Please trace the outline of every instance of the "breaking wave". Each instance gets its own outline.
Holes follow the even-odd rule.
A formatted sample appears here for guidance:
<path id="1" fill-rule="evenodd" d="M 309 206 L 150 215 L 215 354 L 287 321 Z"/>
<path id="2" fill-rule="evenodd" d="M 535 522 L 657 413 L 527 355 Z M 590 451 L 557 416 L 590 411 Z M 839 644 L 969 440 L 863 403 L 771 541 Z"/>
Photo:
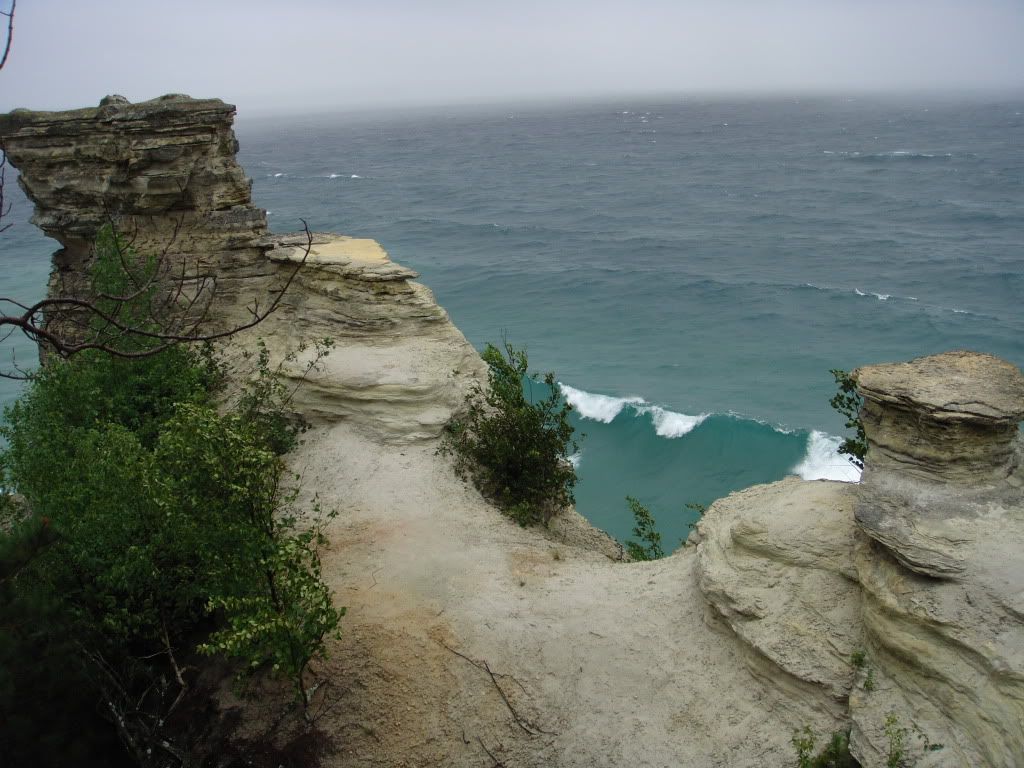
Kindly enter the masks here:
<path id="1" fill-rule="evenodd" d="M 672 411 L 649 403 L 639 396 L 619 397 L 591 393 L 559 382 L 559 388 L 563 396 L 581 418 L 608 424 L 612 422 L 625 408 L 630 407 L 637 416 L 650 416 L 657 435 L 668 439 L 677 438 L 689 433 L 703 422 L 711 414 L 703 413 L 697 416 Z"/>
<path id="2" fill-rule="evenodd" d="M 860 481 L 861 471 L 856 467 L 842 454 L 837 451 L 843 439 L 813 429 L 808 435 L 806 455 L 792 470 L 804 480 L 817 480 L 822 479 L 855 482 Z"/>

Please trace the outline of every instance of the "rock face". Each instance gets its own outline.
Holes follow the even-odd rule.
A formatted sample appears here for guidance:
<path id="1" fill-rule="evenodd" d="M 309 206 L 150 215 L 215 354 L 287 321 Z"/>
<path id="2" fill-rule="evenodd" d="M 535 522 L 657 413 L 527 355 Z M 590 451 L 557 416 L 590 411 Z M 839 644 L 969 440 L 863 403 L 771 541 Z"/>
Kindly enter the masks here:
<path id="1" fill-rule="evenodd" d="M 1024 764 L 1024 503 L 1021 441 L 1016 432 L 1024 411 L 1024 376 L 1015 366 L 992 356 L 968 352 L 952 352 L 894 365 L 869 366 L 854 372 L 864 399 L 863 418 L 869 447 L 867 464 L 854 512 L 860 532 L 854 552 L 863 593 L 862 613 L 867 641 L 883 674 L 895 688 L 881 697 L 902 698 L 921 714 L 915 719 L 932 740 L 945 743 L 948 758 L 959 755 L 959 764 L 1007 766 Z M 863 750 L 884 751 L 886 738 L 868 723 L 867 714 L 874 706 L 871 692 L 852 708 Z"/>
<path id="2" fill-rule="evenodd" d="M 991 481 L 997 482 L 1012 474 L 1018 463 L 1013 444 L 1019 422 L 1024 418 L 1024 377 L 1015 366 L 994 356 L 964 351 L 955 351 L 895 364 L 865 366 L 853 372 L 864 404 L 861 416 L 870 448 L 873 471 L 889 470 L 926 481 L 975 486 Z"/>
<path id="3" fill-rule="evenodd" d="M 169 96 L 140 104 L 109 96 L 98 108 L 56 113 L 18 111 L 0 117 L 0 136 L 36 209 L 34 220 L 61 244 L 50 292 L 61 296 L 83 292 L 95 233 L 111 220 L 136 246 L 211 279 L 211 324 L 236 328 L 304 262 L 277 311 L 256 328 L 232 339 L 226 350 L 244 376 L 242 356 L 260 337 L 296 382 L 295 407 L 322 427 L 300 451 L 318 493 L 349 513 L 325 569 L 359 606 L 351 621 L 365 634 L 385 626 L 369 655 L 400 650 L 365 714 L 371 718 L 397 697 L 388 739 L 364 729 L 387 752 L 375 764 L 422 764 L 427 744 L 444 760 L 461 749 L 456 765 L 479 765 L 482 758 L 463 726 L 500 722 L 487 737 L 525 765 L 779 765 L 789 763 L 788 728 L 851 729 L 853 752 L 867 768 L 889 764 L 897 739 L 917 766 L 1024 766 L 1024 454 L 1017 427 L 1024 414 L 1024 377 L 1014 366 L 990 356 L 959 352 L 857 370 L 869 450 L 861 484 L 789 479 L 739 492 L 712 505 L 684 550 L 658 563 L 617 564 L 622 552 L 602 541 L 577 550 L 578 534 L 562 530 L 566 553 L 503 519 L 438 460 L 430 443 L 460 404 L 484 364 L 413 272 L 391 262 L 377 242 L 329 234 L 272 235 L 263 211 L 250 204 L 250 183 L 234 159 L 233 107 L 218 101 Z M 518 690 L 559 726 L 540 731 L 507 722 Z M 286 357 L 302 343 L 328 336 L 338 345 L 318 369 L 307 371 L 311 352 Z M 346 677 L 374 668 L 354 645 L 355 658 L 336 672 Z M 408 720 L 422 723 L 422 740 L 394 746 L 409 734 Z M 427 721 L 409 713 L 433 701 Z M 359 721 L 346 715 L 334 722 L 340 731 Z M 488 666 L 496 692 L 476 674 Z M 341 756 L 338 765 L 370 764 Z"/>
<path id="4" fill-rule="evenodd" d="M 852 750 L 865 766 L 884 766 L 900 733 L 918 766 L 1024 766 L 1024 464 L 1017 426 L 1024 413 L 1024 377 L 1015 366 L 992 356 L 968 352 L 952 352 L 897 364 L 864 367 L 854 372 L 864 403 L 862 413 L 869 449 L 860 485 L 790 480 L 733 494 L 712 506 L 694 537 L 698 547 L 699 583 L 717 621 L 725 623 L 746 650 L 747 664 L 799 702 L 834 714 L 836 727 L 852 727 Z"/>
<path id="5" fill-rule="evenodd" d="M 232 128 L 235 107 L 216 99 L 201 100 L 171 94 L 134 105 L 118 95 L 105 98 L 98 107 L 62 112 L 15 111 L 0 117 L 0 136 L 12 164 L 20 171 L 19 183 L 35 205 L 34 222 L 64 247 L 55 254 L 50 295 L 85 295 L 92 245 L 101 226 L 112 222 L 139 253 L 160 254 L 162 261 L 208 287 L 209 329 L 222 330 L 248 322 L 253 306 L 266 307 L 310 246 L 310 255 L 276 312 L 252 331 L 235 338 L 234 347 L 251 347 L 259 336 L 279 360 L 305 340 L 327 337 L 343 341 L 320 369 L 305 376 L 301 358 L 284 370 L 303 379 L 294 399 L 298 409 L 314 419 L 348 419 L 384 439 L 401 442 L 436 436 L 463 399 L 469 381 L 483 371 L 483 364 L 427 288 L 412 281 L 417 273 L 392 263 L 377 242 L 327 234 L 279 236 L 268 233 L 265 211 L 251 205 L 251 183 L 235 159 L 238 146 Z"/>
<path id="6" fill-rule="evenodd" d="M 859 592 L 851 542 L 854 533 L 853 504 L 855 486 L 827 481 L 805 482 L 793 477 L 779 482 L 738 492 L 715 504 L 698 524 L 698 568 L 700 588 L 715 613 L 735 632 L 749 650 L 746 659 L 755 673 L 785 688 L 801 703 L 842 720 L 856 670 L 849 659 L 864 644 L 859 619 Z"/>

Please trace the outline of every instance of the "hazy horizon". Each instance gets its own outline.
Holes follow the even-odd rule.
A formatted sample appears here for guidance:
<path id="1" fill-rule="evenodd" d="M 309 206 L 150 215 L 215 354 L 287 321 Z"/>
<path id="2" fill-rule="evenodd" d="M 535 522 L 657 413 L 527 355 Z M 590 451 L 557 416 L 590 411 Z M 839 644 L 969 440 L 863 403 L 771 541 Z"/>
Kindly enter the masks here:
<path id="1" fill-rule="evenodd" d="M 263 0 L 223 0 L 213 5 L 187 0 L 171 5 L 142 0 L 126 6 L 103 0 L 84 5 L 58 0 L 36 0 L 18 5 L 11 58 L 0 76 L 0 108 L 63 109 L 93 105 L 110 92 L 138 101 L 173 92 L 224 99 L 249 116 L 301 113 L 613 101 L 634 98 L 789 96 L 950 95 L 1019 95 L 1024 89 L 1024 4 L 1003 0 L 925 2 L 921 0 L 809 2 L 805 0 L 723 0 L 715 3 L 660 0 L 638 0 L 627 9 L 611 3 L 574 0 L 479 4 L 461 0 L 440 0 L 427 6 L 407 0 L 352 1 L 300 0 L 286 8 Z"/>

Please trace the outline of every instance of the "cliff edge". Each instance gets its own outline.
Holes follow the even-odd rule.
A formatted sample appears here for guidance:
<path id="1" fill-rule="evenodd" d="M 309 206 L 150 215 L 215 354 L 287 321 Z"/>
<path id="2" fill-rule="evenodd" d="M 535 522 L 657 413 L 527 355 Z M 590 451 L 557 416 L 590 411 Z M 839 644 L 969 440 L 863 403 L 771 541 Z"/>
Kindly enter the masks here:
<path id="1" fill-rule="evenodd" d="M 807 724 L 822 739 L 835 730 L 853 728 L 854 750 L 865 766 L 885 765 L 887 714 L 945 747 L 919 755 L 919 765 L 1023 765 L 1024 628 L 1020 446 L 1016 423 L 1023 413 L 1019 370 L 993 358 L 963 353 L 859 370 L 870 448 L 862 485 L 789 479 L 734 494 L 713 504 L 686 547 L 658 562 L 622 563 L 610 541 L 569 512 L 549 532 L 518 528 L 454 475 L 448 460 L 436 454 L 437 435 L 484 369 L 479 357 L 412 271 L 393 263 L 375 241 L 328 234 L 271 235 L 234 155 L 233 106 L 169 95 L 140 105 L 110 96 L 97 108 L 56 113 L 14 112 L 0 118 L 0 134 L 44 231 L 61 242 L 50 291 L 82 290 L 92 239 L 106 221 L 133 235 L 135 246 L 185 259 L 215 278 L 210 322 L 229 328 L 280 286 L 298 260 L 307 259 L 277 313 L 226 346 L 233 360 L 261 336 L 278 360 L 300 342 L 330 336 L 338 344 L 324 368 L 300 384 L 295 406 L 315 424 L 289 461 L 302 476 L 303 494 L 341 512 L 330 527 L 323 574 L 349 612 L 320 672 L 329 701 L 317 723 L 335 742 L 328 766 L 787 766 L 793 764 L 792 731 Z M 261 701 L 233 702 L 243 723 L 264 718 Z"/>
<path id="2" fill-rule="evenodd" d="M 1018 423 L 1024 415 L 1024 375 L 1014 366 L 990 355 L 956 351 L 895 364 L 867 366 L 855 371 L 869 451 L 860 485 L 790 480 L 746 490 L 716 503 L 698 526 L 699 584 L 716 617 L 733 631 L 753 671 L 822 709 L 850 720 L 853 752 L 865 766 L 885 766 L 891 747 L 886 728 L 906 731 L 908 748 L 919 766 L 1024 766 L 1024 484 Z"/>
<path id="3" fill-rule="evenodd" d="M 238 145 L 232 129 L 235 107 L 216 99 L 198 100 L 174 94 L 135 104 L 119 96 L 107 96 L 98 107 L 60 112 L 17 110 L 0 117 L 0 137 L 10 162 L 19 170 L 19 184 L 36 207 L 32 221 L 63 247 L 54 254 L 49 293 L 55 297 L 88 294 L 88 269 L 97 232 L 109 222 L 142 254 L 157 254 L 172 274 L 186 274 L 185 283 L 202 283 L 206 294 L 199 306 L 211 331 L 237 327 L 251 320 L 251 307 L 267 306 L 309 248 L 307 260 L 277 310 L 253 330 L 233 338 L 226 351 L 233 357 L 262 337 L 278 361 L 304 341 L 327 337 L 343 342 L 322 369 L 305 378 L 296 393 L 296 408 L 318 421 L 350 420 L 384 440 L 404 442 L 435 437 L 464 399 L 467 383 L 484 371 L 483 363 L 425 286 L 414 282 L 417 273 L 394 263 L 376 241 L 323 233 L 278 235 L 268 232 L 266 211 L 251 205 L 251 183 L 235 159 Z M 296 378 L 305 370 L 301 359 L 288 369 Z"/>

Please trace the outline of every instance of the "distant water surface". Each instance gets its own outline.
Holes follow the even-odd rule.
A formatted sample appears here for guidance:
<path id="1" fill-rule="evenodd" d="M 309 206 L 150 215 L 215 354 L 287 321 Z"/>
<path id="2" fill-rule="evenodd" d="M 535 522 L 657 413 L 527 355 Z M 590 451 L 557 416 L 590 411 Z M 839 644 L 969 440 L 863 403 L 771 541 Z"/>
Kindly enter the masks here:
<path id="1" fill-rule="evenodd" d="M 843 424 L 827 403 L 835 388 L 828 370 L 967 347 L 1024 362 L 1024 100 L 838 99 L 693 100 L 397 114 L 327 115 L 258 120 L 239 117 L 240 160 L 254 180 L 254 197 L 278 232 L 310 227 L 378 239 L 395 260 L 417 270 L 474 345 L 506 338 L 527 348 L 534 368 L 555 371 L 576 411 L 580 432 L 578 508 L 621 539 L 633 526 L 623 497 L 635 495 L 655 512 L 670 549 L 696 517 L 683 504 L 708 502 L 737 488 L 786 476 L 856 478 L 835 449 Z M 5 271 L 5 284 L 38 294 L 46 271 L 35 262 L 30 275 Z M 0 246 L 0 265 L 21 264 L 10 238 Z"/>

